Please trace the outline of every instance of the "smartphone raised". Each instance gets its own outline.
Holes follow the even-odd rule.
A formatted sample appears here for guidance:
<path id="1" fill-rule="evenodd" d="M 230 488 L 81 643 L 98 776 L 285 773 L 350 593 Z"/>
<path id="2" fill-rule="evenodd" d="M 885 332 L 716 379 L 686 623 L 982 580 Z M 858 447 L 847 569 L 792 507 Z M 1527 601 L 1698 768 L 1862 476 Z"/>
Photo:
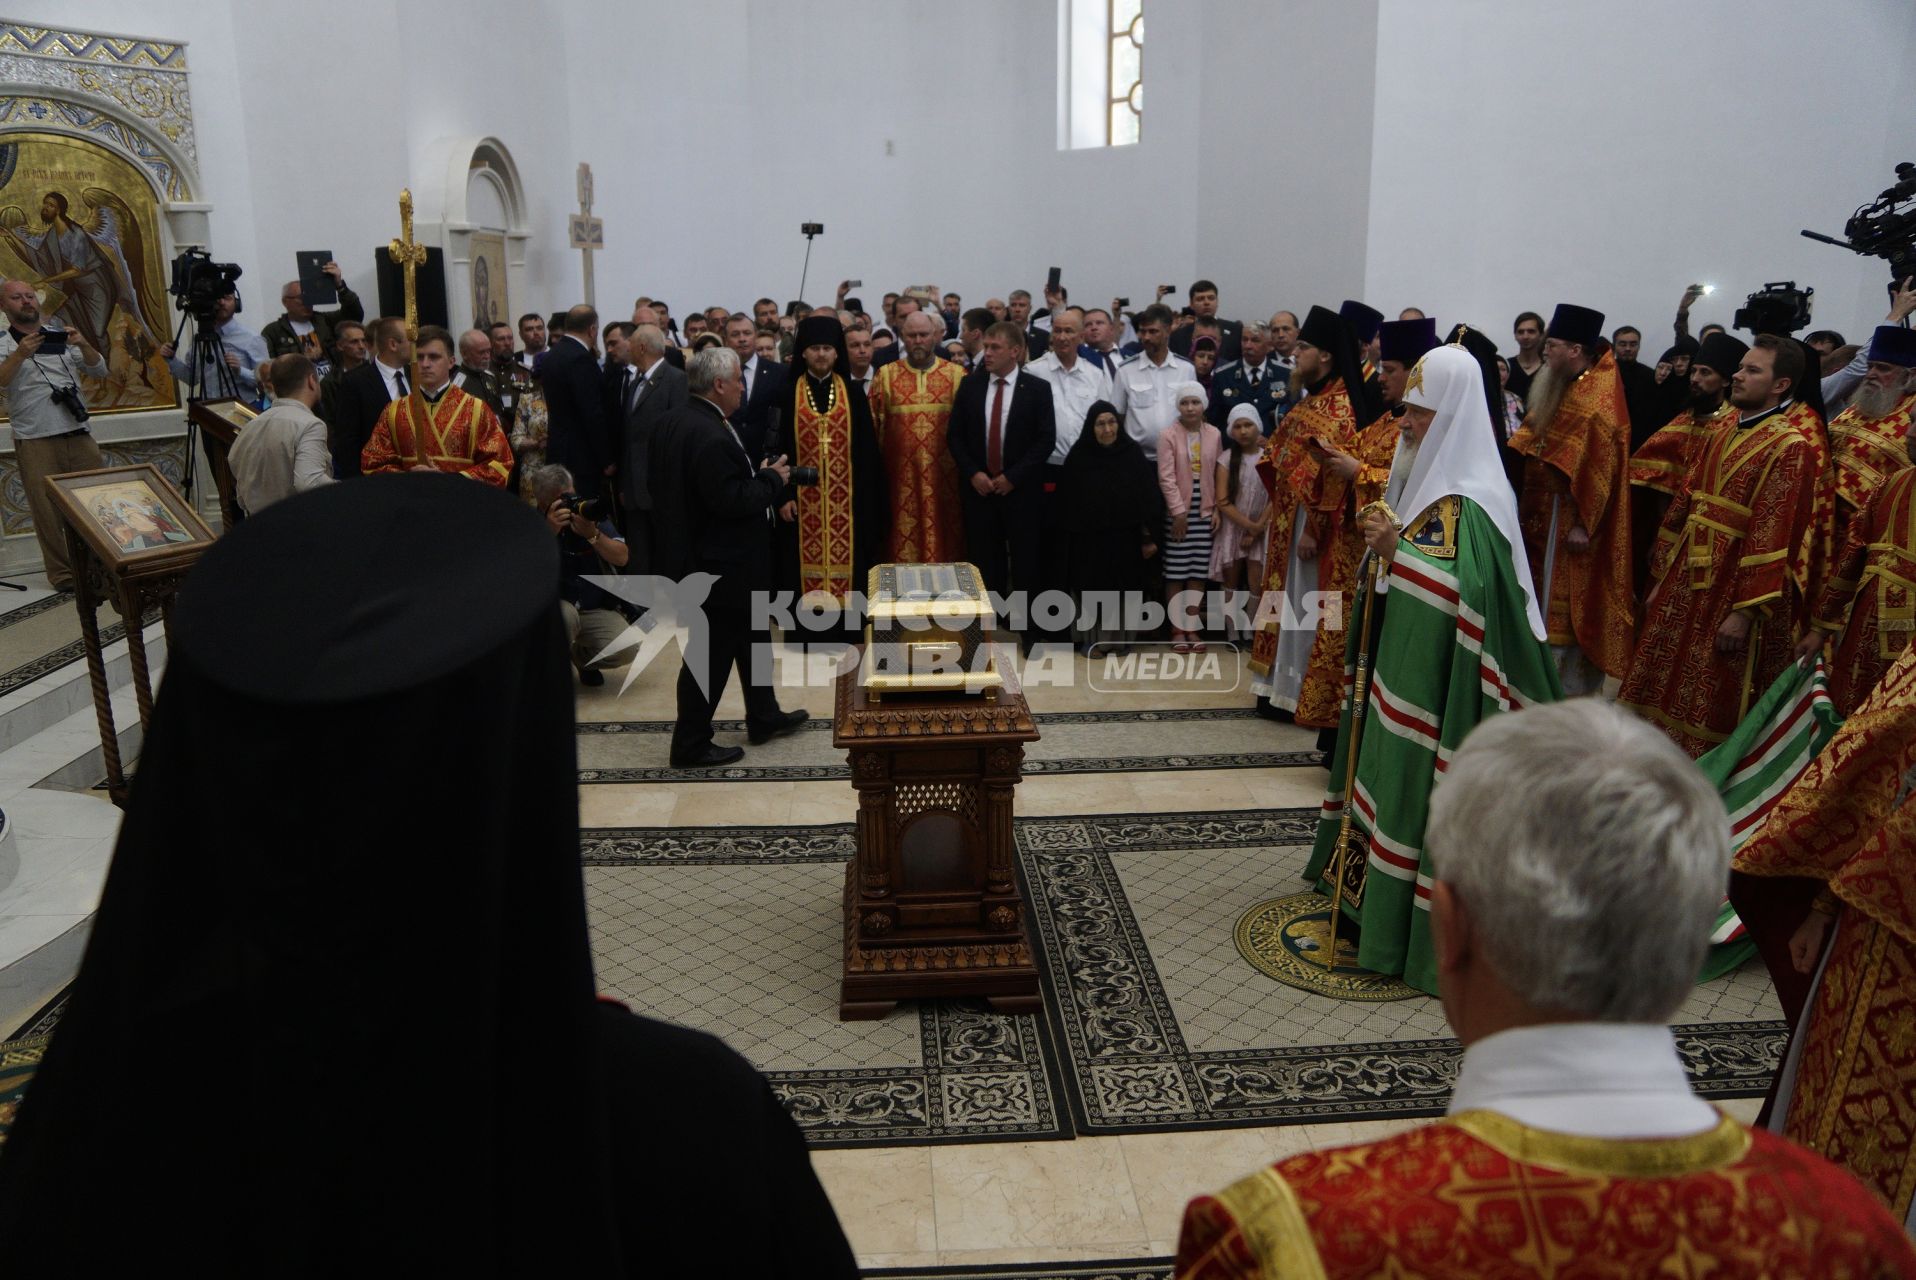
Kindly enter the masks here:
<path id="1" fill-rule="evenodd" d="M 1061 281 L 1061 268 L 1053 265 L 1049 270 L 1047 278 L 1046 289 L 1047 294 L 1054 293 L 1059 289 Z"/>

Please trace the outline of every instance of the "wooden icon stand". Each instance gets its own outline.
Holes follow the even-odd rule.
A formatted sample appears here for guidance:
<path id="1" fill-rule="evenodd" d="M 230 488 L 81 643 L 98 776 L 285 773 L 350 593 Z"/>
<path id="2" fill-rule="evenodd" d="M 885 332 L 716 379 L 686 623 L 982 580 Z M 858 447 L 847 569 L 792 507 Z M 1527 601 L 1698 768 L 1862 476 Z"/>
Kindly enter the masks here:
<path id="1" fill-rule="evenodd" d="M 1027 918 L 1014 870 L 1013 795 L 1020 778 L 1025 744 L 1040 737 L 1006 654 L 996 662 L 1005 682 L 988 697 L 959 692 L 870 695 L 858 666 L 838 676 L 833 745 L 847 750 L 859 804 L 856 854 L 848 864 L 844 898 L 844 960 L 840 1020 L 883 1018 L 900 999 L 981 996 L 999 1013 L 1037 1012 L 1042 1003 Z"/>
<path id="2" fill-rule="evenodd" d="M 45 480 L 62 515 L 92 695 L 100 734 L 108 794 L 124 809 L 129 791 L 115 729 L 97 609 L 109 602 L 124 621 L 133 685 L 143 734 L 151 719 L 153 697 L 143 631 L 146 611 L 157 606 L 164 626 L 170 628 L 172 604 L 182 580 L 215 538 L 187 501 L 150 463 L 49 476 Z"/>

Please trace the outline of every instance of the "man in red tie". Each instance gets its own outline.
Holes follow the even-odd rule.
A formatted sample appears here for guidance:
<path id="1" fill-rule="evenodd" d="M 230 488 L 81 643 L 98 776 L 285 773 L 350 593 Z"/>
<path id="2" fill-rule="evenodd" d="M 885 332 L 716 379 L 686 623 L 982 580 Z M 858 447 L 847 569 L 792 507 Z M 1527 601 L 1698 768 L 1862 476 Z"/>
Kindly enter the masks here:
<path id="1" fill-rule="evenodd" d="M 1056 440 L 1051 390 L 1044 380 L 1021 369 L 1026 347 L 1023 332 L 1014 324 L 1000 320 L 985 331 L 981 365 L 960 385 L 948 431 L 948 443 L 960 477 L 967 556 L 981 571 L 988 589 L 1002 597 L 1012 590 L 1035 592 L 1041 573 L 1044 468 Z M 1024 627 L 1014 612 L 1013 626 Z"/>

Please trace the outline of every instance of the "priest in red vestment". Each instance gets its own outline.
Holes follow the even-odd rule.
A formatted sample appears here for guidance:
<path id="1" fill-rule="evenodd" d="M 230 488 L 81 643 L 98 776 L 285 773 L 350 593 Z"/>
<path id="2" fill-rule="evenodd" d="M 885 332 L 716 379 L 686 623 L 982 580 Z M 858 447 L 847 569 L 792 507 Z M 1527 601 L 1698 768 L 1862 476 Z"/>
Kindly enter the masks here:
<path id="1" fill-rule="evenodd" d="M 1688 401 L 1680 412 L 1656 428 L 1631 457 L 1628 474 L 1631 486 L 1633 574 L 1639 593 L 1647 593 L 1651 582 L 1648 570 L 1649 556 L 1665 514 L 1683 484 L 1692 463 L 1728 410 L 1726 392 L 1748 345 L 1722 331 L 1713 331 L 1704 339 L 1690 368 Z"/>
<path id="2" fill-rule="evenodd" d="M 794 592 L 802 618 L 815 612 L 822 626 L 798 639 L 838 642 L 855 641 L 858 631 L 844 611 L 852 592 L 864 593 L 870 568 L 884 559 L 890 515 L 883 465 L 867 396 L 855 393 L 842 327 L 835 315 L 814 313 L 798 323 L 785 399 L 768 428 L 768 455 L 786 455 L 795 473 L 777 512 L 777 572 L 780 589 Z M 799 482 L 802 467 L 817 474 L 811 484 Z"/>
<path id="3" fill-rule="evenodd" d="M 1730 390 L 1737 416 L 1718 427 L 1694 462 L 1662 525 L 1650 562 L 1654 585 L 1645 602 L 1643 630 L 1618 699 L 1659 725 L 1694 758 L 1728 737 L 1755 699 L 1783 673 L 1808 622 L 1822 532 L 1820 499 L 1827 487 L 1822 452 L 1814 437 L 1794 423 L 1787 410 L 1806 371 L 1800 348 L 1791 340 L 1762 335 L 1745 355 Z"/>
<path id="4" fill-rule="evenodd" d="M 1559 304 L 1545 333 L 1545 364 L 1531 384 L 1526 421 L 1509 439 L 1508 447 L 1526 458 L 1520 512 L 1534 581 L 1547 598 L 1546 623 L 1565 695 L 1599 692 L 1605 677 L 1621 679 L 1627 669 L 1635 636 L 1628 477 L 1630 423 L 1614 354 L 1601 344 L 1603 313 L 1571 304 Z"/>
<path id="5" fill-rule="evenodd" d="M 1345 616 L 1355 599 L 1355 569 L 1364 549 L 1349 482 L 1323 463 L 1351 456 L 1362 430 L 1378 418 L 1383 406 L 1367 394 L 1359 345 L 1347 321 L 1327 308 L 1313 305 L 1304 322 L 1294 352 L 1293 385 L 1304 389 L 1304 398 L 1284 416 L 1265 448 L 1257 469 L 1270 491 L 1273 517 L 1267 539 L 1264 593 L 1250 660 L 1256 693 L 1303 725 L 1321 730 L 1320 749 L 1329 752 L 1343 697 Z"/>
<path id="6" fill-rule="evenodd" d="M 871 379 L 870 406 L 890 497 L 890 531 L 885 560 L 900 563 L 936 563 L 965 560 L 963 517 L 956 466 L 948 446 L 948 430 L 958 388 L 967 371 L 935 353 L 945 329 L 930 313 L 920 311 L 902 324 L 905 357 L 883 365 Z"/>
<path id="7" fill-rule="evenodd" d="M 1916 1253 L 1898 1222 L 1843 1169 L 1781 1137 L 1748 1129 L 1694 1094 L 1667 1022 L 1685 1001 L 1707 948 L 1730 858 L 1728 819 L 1715 789 L 1670 742 L 1624 711 L 1588 697 L 1494 716 L 1465 739 L 1432 797 L 1427 835 L 1433 858 L 1432 926 L 1444 1013 L 1465 1048 L 1447 1118 L 1382 1141 L 1294 1155 L 1187 1205 L 1176 1262 L 1182 1280 L 1261 1280 L 1395 1276 L 1445 1280 L 1574 1276 L 1618 1280 L 1677 1274 L 1726 1278 L 1916 1275 Z"/>
<path id="8" fill-rule="evenodd" d="M 1794 1031 L 1768 1115 L 1770 1126 L 1852 1170 L 1906 1223 L 1916 1205 L 1916 974 L 1916 684 L 1916 649 L 1907 649 L 1821 754 L 1783 797 L 1736 858 L 1731 900 L 1741 909 L 1751 887 L 1767 890 L 1764 905 L 1792 908 L 1751 925 L 1784 1001 Z"/>
<path id="9" fill-rule="evenodd" d="M 1916 332 L 1885 325 L 1873 341 L 1868 379 L 1848 408 L 1830 426 L 1836 458 L 1837 513 L 1843 533 L 1835 559 L 1813 611 L 1813 631 L 1802 638 L 1798 655 L 1811 656 L 1831 637 L 1830 688 L 1838 713 L 1848 716 L 1916 638 L 1916 468 L 1911 468 L 1908 447 L 1916 396 Z"/>
<path id="10" fill-rule="evenodd" d="M 1916 364 L 1916 331 L 1888 325 L 1878 327 L 1868 353 L 1868 373 L 1846 408 L 1829 422 L 1828 433 L 1835 473 L 1836 507 L 1831 546 L 1840 549 L 1848 525 L 1890 477 L 1911 465 L 1904 441 L 1912 426 L 1912 410 L 1916 410 L 1916 382 L 1912 382 L 1911 367 Z"/>
<path id="11" fill-rule="evenodd" d="M 453 339 L 448 331 L 438 326 L 421 327 L 415 347 L 416 375 L 413 393 L 390 402 L 382 412 L 360 459 L 362 475 L 434 470 L 463 475 L 503 488 L 511 473 L 513 461 L 506 435 L 494 411 L 482 400 L 465 392 L 450 381 L 456 359 Z"/>

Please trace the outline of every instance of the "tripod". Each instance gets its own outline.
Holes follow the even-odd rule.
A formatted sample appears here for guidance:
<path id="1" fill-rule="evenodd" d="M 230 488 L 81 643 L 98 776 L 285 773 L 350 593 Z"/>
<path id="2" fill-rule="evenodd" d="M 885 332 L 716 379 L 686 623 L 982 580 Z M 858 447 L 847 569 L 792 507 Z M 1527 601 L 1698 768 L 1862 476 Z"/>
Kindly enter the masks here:
<path id="1" fill-rule="evenodd" d="M 184 313 L 174 335 L 175 350 L 189 315 L 196 321 L 192 347 L 193 357 L 186 401 L 189 406 L 207 399 L 239 399 L 240 391 L 235 372 L 227 360 L 227 351 L 212 312 Z M 182 477 L 182 495 L 190 501 L 194 494 L 195 471 L 195 443 L 199 435 L 199 429 L 190 411 L 186 419 L 186 454 Z M 210 469 L 214 464 L 210 451 L 207 456 Z"/>

